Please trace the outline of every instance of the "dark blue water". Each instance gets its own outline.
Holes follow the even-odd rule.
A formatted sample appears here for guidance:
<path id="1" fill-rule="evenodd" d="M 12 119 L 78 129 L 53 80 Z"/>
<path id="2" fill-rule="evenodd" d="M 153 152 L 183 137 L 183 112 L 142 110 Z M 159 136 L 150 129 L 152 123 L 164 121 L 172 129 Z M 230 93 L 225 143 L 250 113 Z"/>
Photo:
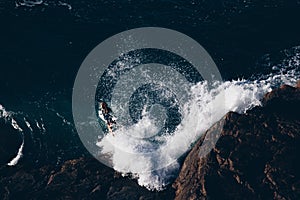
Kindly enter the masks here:
<path id="1" fill-rule="evenodd" d="M 9 1 L 0 3 L 0 22 L 1 26 L 0 49 L 0 104 L 4 106 L 6 110 L 16 112 L 15 117 L 24 129 L 25 145 L 23 161 L 31 164 L 48 163 L 54 163 L 58 165 L 64 160 L 78 157 L 87 153 L 81 143 L 73 126 L 71 104 L 72 87 L 78 70 L 83 60 L 94 47 L 107 38 L 122 31 L 138 27 L 151 26 L 165 27 L 179 31 L 191 37 L 200 43 L 212 56 L 225 80 L 254 77 L 260 74 L 269 74 L 273 66 L 294 55 L 299 49 L 292 48 L 300 45 L 300 1 L 234 1 L 212 1 L 208 0 L 194 1 L 170 1 L 166 0 L 156 1 L 79 1 L 75 0 L 71 2 L 57 1 L 34 1 L 30 3 L 19 0 L 15 2 Z M 30 131 L 23 120 L 25 116 L 31 124 L 34 130 Z M 45 130 L 41 127 L 43 123 Z"/>

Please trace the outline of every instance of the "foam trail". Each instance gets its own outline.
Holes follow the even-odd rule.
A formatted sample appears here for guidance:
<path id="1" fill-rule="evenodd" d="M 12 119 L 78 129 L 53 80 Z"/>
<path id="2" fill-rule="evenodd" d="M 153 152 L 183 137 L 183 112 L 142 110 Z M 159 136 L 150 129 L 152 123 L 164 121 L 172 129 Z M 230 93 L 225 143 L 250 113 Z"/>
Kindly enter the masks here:
<path id="1" fill-rule="evenodd" d="M 6 122 L 10 122 L 13 128 L 21 132 L 23 131 L 22 128 L 21 128 L 13 117 L 12 114 L 14 113 L 6 111 L 6 110 L 0 103 L 0 118 L 3 118 Z"/>
<path id="2" fill-rule="evenodd" d="M 6 119 L 10 117 L 10 113 L 6 111 L 6 110 L 0 103 L 0 118 L 2 118 Z"/>
<path id="3" fill-rule="evenodd" d="M 19 147 L 17 155 L 8 163 L 6 164 L 9 166 L 15 166 L 19 161 L 22 157 L 23 155 L 24 143 L 25 143 L 24 139 L 23 130 L 19 125 L 15 119 L 13 117 L 13 112 L 8 112 L 0 103 L 0 118 L 2 118 L 8 123 L 10 123 L 13 128 L 21 133 L 22 133 L 23 140 L 21 146 Z M 24 119 L 27 125 L 28 122 Z"/>
<path id="4" fill-rule="evenodd" d="M 19 161 L 22 157 L 23 155 L 24 142 L 24 138 L 23 137 L 23 141 L 21 145 L 15 158 L 14 158 L 6 165 L 11 166 L 15 166 Z"/>
<path id="5" fill-rule="evenodd" d="M 25 1 L 15 2 L 16 7 L 22 6 L 33 7 L 37 5 L 41 5 L 45 2 L 42 0 L 33 1 L 29 0 L 23 0 Z"/>
<path id="6" fill-rule="evenodd" d="M 13 127 L 15 129 L 21 132 L 23 131 L 21 127 L 17 124 L 16 120 L 12 118 L 11 120 L 11 124 Z"/>
<path id="7" fill-rule="evenodd" d="M 215 123 L 221 119 L 227 112 L 232 111 L 243 113 L 256 106 L 260 106 L 263 95 L 282 84 L 287 84 L 294 85 L 300 77 L 297 71 L 289 71 L 288 73 L 270 74 L 257 80 L 238 80 L 228 81 L 221 83 L 216 83 L 214 89 L 209 89 L 208 84 L 204 82 L 199 83 L 190 88 L 190 100 L 183 107 L 181 111 L 182 117 L 182 121 L 173 134 L 157 136 L 154 143 L 148 140 L 142 139 L 145 135 L 151 134 L 157 130 L 156 124 L 151 117 L 144 117 L 136 124 L 130 127 L 120 127 L 115 133 L 115 137 L 108 135 L 96 144 L 101 148 L 102 154 L 111 155 L 111 161 L 115 170 L 119 171 L 125 175 L 130 174 L 137 178 L 139 184 L 146 187 L 150 190 L 162 190 L 179 168 L 178 158 L 191 148 L 191 145 L 208 129 Z"/>
<path id="8" fill-rule="evenodd" d="M 33 132 L 33 130 L 31 126 L 31 125 L 28 120 L 27 121 L 25 117 L 24 116 L 24 121 L 26 125 L 31 132 Z"/>

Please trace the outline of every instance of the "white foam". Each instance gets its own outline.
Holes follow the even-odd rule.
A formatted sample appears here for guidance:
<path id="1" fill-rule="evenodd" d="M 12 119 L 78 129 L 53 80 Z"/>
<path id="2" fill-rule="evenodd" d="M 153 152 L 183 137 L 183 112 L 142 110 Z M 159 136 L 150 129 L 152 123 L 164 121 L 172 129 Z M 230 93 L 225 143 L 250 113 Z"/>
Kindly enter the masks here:
<path id="1" fill-rule="evenodd" d="M 33 130 L 29 121 L 25 119 L 27 118 L 24 117 L 24 120 L 26 125 L 31 132 L 33 132 Z"/>
<path id="2" fill-rule="evenodd" d="M 37 1 L 31 0 L 22 0 L 24 1 L 16 2 L 15 3 L 16 7 L 23 6 L 29 7 L 33 7 L 39 5 L 41 5 L 45 2 L 42 0 L 35 0 Z"/>
<path id="3" fill-rule="evenodd" d="M 58 1 L 58 5 L 67 7 L 69 9 L 67 10 L 72 10 L 72 8 L 71 4 L 65 3 L 67 2 Z"/>
<path id="4" fill-rule="evenodd" d="M 6 119 L 10 117 L 10 113 L 6 111 L 6 110 L 0 103 L 0 118 L 2 118 Z"/>
<path id="5" fill-rule="evenodd" d="M 24 142 L 24 138 L 23 137 L 23 141 L 20 147 L 19 148 L 18 152 L 15 158 L 14 158 L 6 165 L 11 166 L 15 166 L 19 161 L 22 157 L 23 155 Z"/>
<path id="6" fill-rule="evenodd" d="M 4 119 L 7 122 L 11 124 L 13 128 L 21 132 L 23 131 L 21 127 L 18 125 L 17 121 L 13 118 L 13 114 L 15 113 L 11 112 L 6 111 L 6 110 L 0 103 L 0 118 Z"/>
<path id="7" fill-rule="evenodd" d="M 13 112 L 6 111 L 6 110 L 0 103 L 0 118 L 4 119 L 6 123 L 10 123 L 11 126 L 16 130 L 22 133 L 23 135 L 23 129 L 19 126 L 17 122 L 13 117 Z M 22 143 L 18 150 L 18 152 L 15 158 L 14 158 L 8 163 L 6 164 L 9 166 L 13 166 L 17 164 L 23 155 L 24 141 L 24 137 L 22 134 L 23 139 Z M 27 125 L 27 120 L 26 123 Z"/>
<path id="8" fill-rule="evenodd" d="M 15 129 L 21 132 L 23 131 L 21 127 L 19 126 L 14 118 L 11 118 L 11 124 L 13 127 Z"/>
<path id="9" fill-rule="evenodd" d="M 282 84 L 295 84 L 296 80 L 299 79 L 299 75 L 295 76 L 295 73 L 287 73 L 285 74 L 269 75 L 260 80 L 248 81 L 250 80 L 242 80 L 228 81 L 217 84 L 210 91 L 206 82 L 199 83 L 190 89 L 191 100 L 185 104 L 182 110 L 182 120 L 180 124 L 172 135 L 157 136 L 156 140 L 161 142 L 157 145 L 155 145 L 146 139 L 140 139 L 138 136 L 142 137 L 158 130 L 153 121 L 149 118 L 145 117 L 135 125 L 131 127 L 122 127 L 117 130 L 114 137 L 110 134 L 104 137 L 97 145 L 101 147 L 102 153 L 112 155 L 111 159 L 114 169 L 124 174 L 122 175 L 131 174 L 137 178 L 139 184 L 146 187 L 150 190 L 159 190 L 163 189 L 165 185 L 169 183 L 170 177 L 179 169 L 178 158 L 191 148 L 191 145 L 208 129 L 216 122 L 222 118 L 227 112 L 232 111 L 243 113 L 255 106 L 260 106 L 263 95 L 272 90 L 272 87 L 277 87 Z"/>
<path id="10" fill-rule="evenodd" d="M 159 129 L 150 118 L 144 118 L 136 124 L 131 127 L 122 127 L 117 130 L 115 138 L 110 135 L 103 138 L 97 145 L 102 148 L 102 153 L 111 155 L 111 161 L 115 170 L 121 172 L 125 175 L 129 173 L 134 175 L 138 180 L 139 184 L 150 189 L 161 190 L 168 182 L 171 175 L 180 167 L 176 160 L 186 152 L 197 139 L 211 126 L 226 114 L 227 112 L 232 111 L 243 113 L 255 106 L 261 106 L 260 100 L 265 93 L 271 91 L 272 87 L 277 87 L 282 84 L 287 84 L 294 85 L 297 80 L 300 77 L 298 72 L 294 70 L 288 71 L 280 71 L 276 74 L 270 74 L 262 77 L 258 80 L 237 80 L 216 84 L 214 88 L 209 90 L 206 82 L 199 83 L 191 88 L 189 94 L 191 98 L 183 107 L 181 111 L 182 116 L 182 120 L 176 131 L 171 135 L 165 135 L 155 138 L 160 143 L 156 145 L 147 140 L 140 139 L 150 134 L 151 135 Z"/>

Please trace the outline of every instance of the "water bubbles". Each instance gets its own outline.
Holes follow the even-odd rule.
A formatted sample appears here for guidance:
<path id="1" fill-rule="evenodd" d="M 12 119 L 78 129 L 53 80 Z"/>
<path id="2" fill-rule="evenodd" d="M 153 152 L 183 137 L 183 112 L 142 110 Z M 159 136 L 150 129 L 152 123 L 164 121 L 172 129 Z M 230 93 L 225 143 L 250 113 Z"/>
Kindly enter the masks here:
<path id="1" fill-rule="evenodd" d="M 209 89 L 213 87 L 216 81 L 222 81 L 221 75 L 211 57 L 196 41 L 181 33 L 169 29 L 149 27 L 130 30 L 116 35 L 102 42 L 88 55 L 78 72 L 74 86 L 73 95 L 73 115 L 77 131 L 83 143 L 90 153 L 103 163 L 124 174 L 130 173 L 137 177 L 140 184 L 152 188 L 160 189 L 168 180 L 165 176 L 170 177 L 173 170 L 178 167 L 177 159 L 184 154 L 202 133 L 197 127 L 207 127 L 208 123 L 203 123 L 203 119 L 196 116 L 198 109 L 189 106 L 194 105 L 191 101 L 191 86 L 204 79 Z M 113 135 L 105 132 L 105 123 L 96 116 L 99 101 L 105 101 L 111 108 L 117 118 L 117 124 Z M 98 126 L 90 126 L 85 122 L 92 121 L 98 122 Z M 92 66 L 97 66 L 99 70 L 92 70 Z M 187 112 L 187 108 L 192 112 Z"/>

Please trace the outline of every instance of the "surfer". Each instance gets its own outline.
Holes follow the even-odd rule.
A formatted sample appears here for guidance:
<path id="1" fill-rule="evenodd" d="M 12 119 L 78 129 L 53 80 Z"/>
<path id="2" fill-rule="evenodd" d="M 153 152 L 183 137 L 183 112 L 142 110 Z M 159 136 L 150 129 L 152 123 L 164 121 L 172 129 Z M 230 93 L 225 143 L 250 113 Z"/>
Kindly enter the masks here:
<path id="1" fill-rule="evenodd" d="M 116 121 L 113 120 L 113 116 L 111 114 L 112 111 L 111 108 L 108 107 L 107 103 L 103 101 L 104 102 L 100 102 L 100 106 L 103 116 L 106 121 L 109 131 L 112 132 L 112 128 L 113 124 L 116 124 Z"/>

